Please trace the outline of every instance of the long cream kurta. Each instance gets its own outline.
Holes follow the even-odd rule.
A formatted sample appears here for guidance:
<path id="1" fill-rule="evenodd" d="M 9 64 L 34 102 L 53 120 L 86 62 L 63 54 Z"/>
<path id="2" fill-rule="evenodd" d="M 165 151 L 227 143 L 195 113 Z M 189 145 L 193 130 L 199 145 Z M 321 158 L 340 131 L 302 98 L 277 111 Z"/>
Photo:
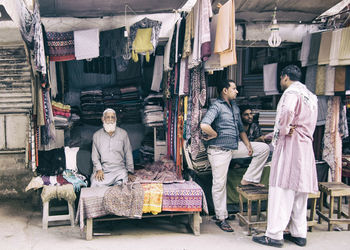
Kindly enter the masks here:
<path id="1" fill-rule="evenodd" d="M 318 191 L 316 167 L 312 142 L 317 119 L 317 97 L 308 90 L 305 85 L 295 81 L 285 92 L 282 97 L 278 106 L 280 114 L 278 123 L 279 133 L 272 159 L 272 163 L 269 182 L 271 186 L 293 190 L 299 192 L 313 193 Z M 288 135 L 291 124 L 296 126 L 294 133 L 290 136 Z"/>

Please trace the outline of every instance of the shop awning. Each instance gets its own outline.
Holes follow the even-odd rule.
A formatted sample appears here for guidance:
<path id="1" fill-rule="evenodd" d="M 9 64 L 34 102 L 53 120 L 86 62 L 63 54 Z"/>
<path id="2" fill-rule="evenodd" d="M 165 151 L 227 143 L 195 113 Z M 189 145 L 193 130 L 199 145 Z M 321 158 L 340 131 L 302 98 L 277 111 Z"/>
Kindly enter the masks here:
<path id="1" fill-rule="evenodd" d="M 110 0 L 39 0 L 40 10 L 41 17 L 98 17 L 107 16 L 124 15 L 125 7 L 126 3 L 135 13 L 140 14 L 162 13 L 171 12 L 174 10 L 180 9 L 188 0 L 130 0 L 126 1 Z M 132 14 L 131 10 L 127 8 L 128 14 Z"/>

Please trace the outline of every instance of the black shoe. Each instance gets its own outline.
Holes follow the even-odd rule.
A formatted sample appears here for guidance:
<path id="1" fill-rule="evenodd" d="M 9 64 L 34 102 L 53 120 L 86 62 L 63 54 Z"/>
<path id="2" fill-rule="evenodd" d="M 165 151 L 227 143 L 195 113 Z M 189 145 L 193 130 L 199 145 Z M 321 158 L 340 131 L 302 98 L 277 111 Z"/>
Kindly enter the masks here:
<path id="1" fill-rule="evenodd" d="M 252 240 L 257 243 L 270 246 L 281 248 L 283 247 L 283 240 L 275 240 L 269 237 L 265 236 L 253 236 Z"/>
<path id="2" fill-rule="evenodd" d="M 299 246 L 305 246 L 307 242 L 306 238 L 298 237 L 294 237 L 289 233 L 285 234 L 284 234 L 283 238 L 286 240 L 290 241 L 294 243 Z"/>

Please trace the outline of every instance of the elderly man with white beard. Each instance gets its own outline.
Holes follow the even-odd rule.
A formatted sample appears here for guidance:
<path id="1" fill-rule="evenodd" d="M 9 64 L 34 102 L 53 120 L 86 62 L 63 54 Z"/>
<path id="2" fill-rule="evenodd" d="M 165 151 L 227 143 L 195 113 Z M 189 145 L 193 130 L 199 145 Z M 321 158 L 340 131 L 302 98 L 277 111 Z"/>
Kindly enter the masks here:
<path id="1" fill-rule="evenodd" d="M 104 111 L 102 116 L 103 128 L 94 133 L 93 137 L 92 154 L 92 161 L 94 166 L 94 170 L 91 179 L 91 187 L 110 186 L 123 184 L 133 179 L 134 166 L 133 162 L 131 146 L 127 132 L 123 129 L 116 126 L 117 119 L 115 111 L 109 108 Z"/>

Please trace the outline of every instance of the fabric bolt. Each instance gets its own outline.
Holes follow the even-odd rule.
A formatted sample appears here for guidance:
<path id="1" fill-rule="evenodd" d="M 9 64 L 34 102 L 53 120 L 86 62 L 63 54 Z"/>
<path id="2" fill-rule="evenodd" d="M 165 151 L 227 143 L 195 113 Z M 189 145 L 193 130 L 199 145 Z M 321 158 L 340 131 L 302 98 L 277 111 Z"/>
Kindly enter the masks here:
<path id="1" fill-rule="evenodd" d="M 215 53 L 214 52 L 215 43 L 216 33 L 217 23 L 218 19 L 218 15 L 214 15 L 211 20 L 210 27 L 210 33 L 211 39 L 210 37 L 211 42 L 210 44 L 211 54 L 207 61 L 205 61 L 204 65 L 204 69 L 207 71 L 212 71 L 223 70 L 223 69 L 220 64 L 220 55 Z"/>
<path id="2" fill-rule="evenodd" d="M 235 5 L 233 0 L 229 0 L 221 7 L 218 14 L 217 29 L 215 44 L 214 53 L 220 53 L 220 63 L 221 67 L 224 67 L 238 63 L 236 57 L 235 38 Z"/>
<path id="3" fill-rule="evenodd" d="M 318 96 L 318 111 L 317 122 L 316 126 L 320 126 L 325 125 L 326 121 L 328 106 L 328 96 Z"/>
<path id="4" fill-rule="evenodd" d="M 144 198 L 142 212 L 145 213 L 151 213 L 155 215 L 161 212 L 162 210 L 162 206 L 163 188 L 163 184 L 161 183 L 152 183 L 150 184 L 142 184 L 142 187 L 144 191 Z"/>
<path id="5" fill-rule="evenodd" d="M 188 13 L 186 17 L 185 34 L 184 40 L 182 57 L 185 58 L 186 58 L 191 54 L 192 50 L 192 46 L 191 41 L 193 37 L 194 31 L 194 12 L 193 7 L 189 13 Z"/>
<path id="6" fill-rule="evenodd" d="M 326 66 L 321 65 L 323 66 L 318 66 L 317 69 L 316 81 L 315 94 L 318 95 L 324 95 L 325 93 L 326 75 Z"/>
<path id="7" fill-rule="evenodd" d="M 320 47 L 319 51 L 318 60 L 318 65 L 325 65 L 329 64 L 330 60 L 330 53 L 332 41 L 332 31 L 324 31 L 326 32 L 322 32 L 321 37 Z"/>
<path id="8" fill-rule="evenodd" d="M 305 84 L 308 89 L 313 93 L 315 93 L 316 88 L 317 70 L 317 65 L 311 65 L 313 66 L 308 66 L 306 71 Z"/>
<path id="9" fill-rule="evenodd" d="M 195 159 L 199 151 L 200 145 L 200 136 L 201 132 L 200 125 L 201 118 L 200 113 L 201 109 L 204 107 L 206 99 L 206 82 L 205 75 L 204 71 L 202 67 L 197 67 L 192 70 L 191 78 L 192 86 L 192 105 L 190 129 L 191 129 L 191 153 Z"/>
<path id="10" fill-rule="evenodd" d="M 127 173 L 129 172 L 133 173 L 134 169 L 131 145 L 127 133 L 124 129 L 117 127 L 115 132 L 111 136 L 102 128 L 95 133 L 93 137 L 92 154 L 92 159 L 94 167 L 94 172 L 91 178 L 91 187 L 105 185 L 107 186 L 122 182 L 126 182 L 128 177 Z M 99 170 L 103 170 L 104 174 L 104 181 L 97 181 L 95 178 L 96 172 Z"/>
<path id="11" fill-rule="evenodd" d="M 310 50 L 308 58 L 307 65 L 307 66 L 316 65 L 318 64 L 318 58 L 320 46 L 321 38 L 321 32 L 311 33 Z"/>
<path id="12" fill-rule="evenodd" d="M 105 193 L 103 199 L 103 204 L 104 208 L 108 213 L 113 214 L 119 216 L 125 216 L 131 218 L 142 218 L 142 210 L 144 202 L 144 192 L 142 187 L 140 183 L 129 183 L 127 184 L 110 187 Z"/>
<path id="13" fill-rule="evenodd" d="M 310 33 L 309 33 L 305 35 L 302 40 L 302 46 L 300 55 L 300 59 L 302 67 L 303 67 L 307 66 L 310 49 L 311 35 Z"/>
<path id="14" fill-rule="evenodd" d="M 88 59 L 92 58 L 99 57 L 99 48 L 100 44 L 99 37 L 99 30 L 97 29 L 87 29 L 89 30 L 84 30 L 74 31 L 74 46 L 75 56 L 77 60 Z"/>
<path id="15" fill-rule="evenodd" d="M 201 1 L 197 1 L 195 5 L 193 7 L 193 14 L 194 28 L 193 33 L 194 35 L 192 45 L 192 53 L 189 55 L 188 60 L 188 68 L 193 69 L 191 68 L 197 67 L 200 63 L 201 61 L 200 48 L 201 50 L 200 43 L 199 31 L 200 27 L 200 5 Z"/>
<path id="16" fill-rule="evenodd" d="M 227 205 L 227 196 L 226 191 L 227 175 L 229 166 L 232 159 L 239 158 L 245 158 L 249 157 L 247 149 L 243 142 L 238 142 L 238 148 L 234 150 L 223 150 L 209 147 L 207 150 L 208 155 L 208 159 L 210 163 L 212 170 L 213 180 L 212 193 L 216 217 L 217 219 L 222 220 L 228 218 Z M 259 183 L 261 178 L 262 172 L 264 168 L 264 165 L 269 155 L 270 150 L 268 145 L 264 143 L 258 142 L 250 142 L 253 149 L 253 158 L 246 172 L 243 177 L 243 179 L 250 182 Z"/>
<path id="17" fill-rule="evenodd" d="M 192 181 L 188 181 L 180 184 L 176 183 L 168 184 L 163 184 L 163 194 L 162 211 L 181 211 L 198 212 L 202 211 L 203 206 L 203 211 L 207 213 L 207 209 L 205 196 L 203 191 L 201 187 L 196 183 Z"/>
<path id="18" fill-rule="evenodd" d="M 163 66 L 164 56 L 156 56 L 155 58 L 153 75 L 152 80 L 151 90 L 154 91 L 159 92 L 160 90 L 163 74 Z"/>
<path id="19" fill-rule="evenodd" d="M 326 66 L 326 77 L 325 88 L 325 92 L 324 94 L 328 96 L 333 96 L 334 94 L 334 90 L 335 72 L 335 67 L 333 66 Z"/>
<path id="20" fill-rule="evenodd" d="M 278 64 L 276 63 L 272 63 L 274 64 L 268 64 L 263 66 L 264 87 L 265 96 L 266 95 L 274 95 L 279 94 L 279 92 L 277 86 L 277 70 Z"/>
<path id="21" fill-rule="evenodd" d="M 91 218 L 95 218 L 107 215 L 108 213 L 105 209 L 103 205 L 103 199 L 105 192 L 110 188 L 108 187 L 97 187 L 93 188 L 89 187 L 91 188 L 83 188 L 80 193 L 80 197 L 75 221 L 76 223 L 80 222 L 80 230 L 83 231 L 84 229 L 84 223 L 85 219 Z"/>
<path id="22" fill-rule="evenodd" d="M 200 39 L 199 37 L 200 47 L 201 61 L 203 62 L 207 61 L 211 54 L 211 38 L 210 19 L 213 15 L 212 11 L 211 2 L 210 0 L 201 0 L 201 2 L 200 11 L 201 11 L 199 19 L 200 25 L 199 29 L 199 33 Z"/>
<path id="23" fill-rule="evenodd" d="M 341 32 L 341 38 L 339 52 L 339 65 L 350 65 L 350 43 L 349 45 L 350 37 L 350 27 L 345 27 L 347 28 L 343 28 Z"/>
<path id="24" fill-rule="evenodd" d="M 345 81 L 345 87 L 346 93 L 344 94 L 349 95 L 350 95 L 350 66 L 346 66 Z"/>
<path id="25" fill-rule="evenodd" d="M 334 92 L 341 92 L 341 93 L 345 92 L 345 86 L 346 68 L 343 66 L 337 66 L 336 68 L 335 66 L 335 71 L 334 88 Z"/>
<path id="26" fill-rule="evenodd" d="M 75 60 L 74 37 L 74 35 L 72 31 L 70 32 L 62 32 L 64 33 L 56 32 L 46 32 L 47 42 L 49 54 L 49 57 L 50 61 L 64 61 Z"/>
<path id="27" fill-rule="evenodd" d="M 339 65 L 339 58 L 340 48 L 342 36 L 342 29 L 337 29 L 332 32 L 332 40 L 330 52 L 330 60 L 329 65 L 331 66 L 335 66 Z"/>
<path id="28" fill-rule="evenodd" d="M 315 161 L 312 143 L 312 140 L 317 120 L 317 97 L 308 90 L 305 85 L 299 82 L 293 82 L 284 92 L 278 104 L 274 130 L 274 134 L 272 142 L 274 149 L 270 174 L 269 185 L 275 187 L 279 187 L 284 189 L 288 189 L 299 192 L 314 193 L 318 191 L 318 187 Z M 291 126 L 295 126 L 294 133 L 290 136 L 288 136 Z"/>
<path id="29" fill-rule="evenodd" d="M 325 160 L 330 167 L 332 181 L 339 182 L 341 181 L 342 158 L 342 149 L 341 136 L 339 130 L 339 122 L 340 100 L 339 96 L 329 97 L 328 104 L 327 118 L 326 121 L 323 142 L 324 147 L 322 155 L 322 159 Z"/>
<path id="30" fill-rule="evenodd" d="M 284 189 L 277 187 L 269 186 L 269 200 L 267 212 L 268 211 L 267 229 L 265 234 L 266 236 L 276 240 L 283 240 L 283 233 L 287 226 L 288 226 L 290 232 L 293 237 L 297 237 L 306 238 L 307 232 L 307 207 L 308 193 L 302 192 L 297 192 L 292 190 Z"/>

